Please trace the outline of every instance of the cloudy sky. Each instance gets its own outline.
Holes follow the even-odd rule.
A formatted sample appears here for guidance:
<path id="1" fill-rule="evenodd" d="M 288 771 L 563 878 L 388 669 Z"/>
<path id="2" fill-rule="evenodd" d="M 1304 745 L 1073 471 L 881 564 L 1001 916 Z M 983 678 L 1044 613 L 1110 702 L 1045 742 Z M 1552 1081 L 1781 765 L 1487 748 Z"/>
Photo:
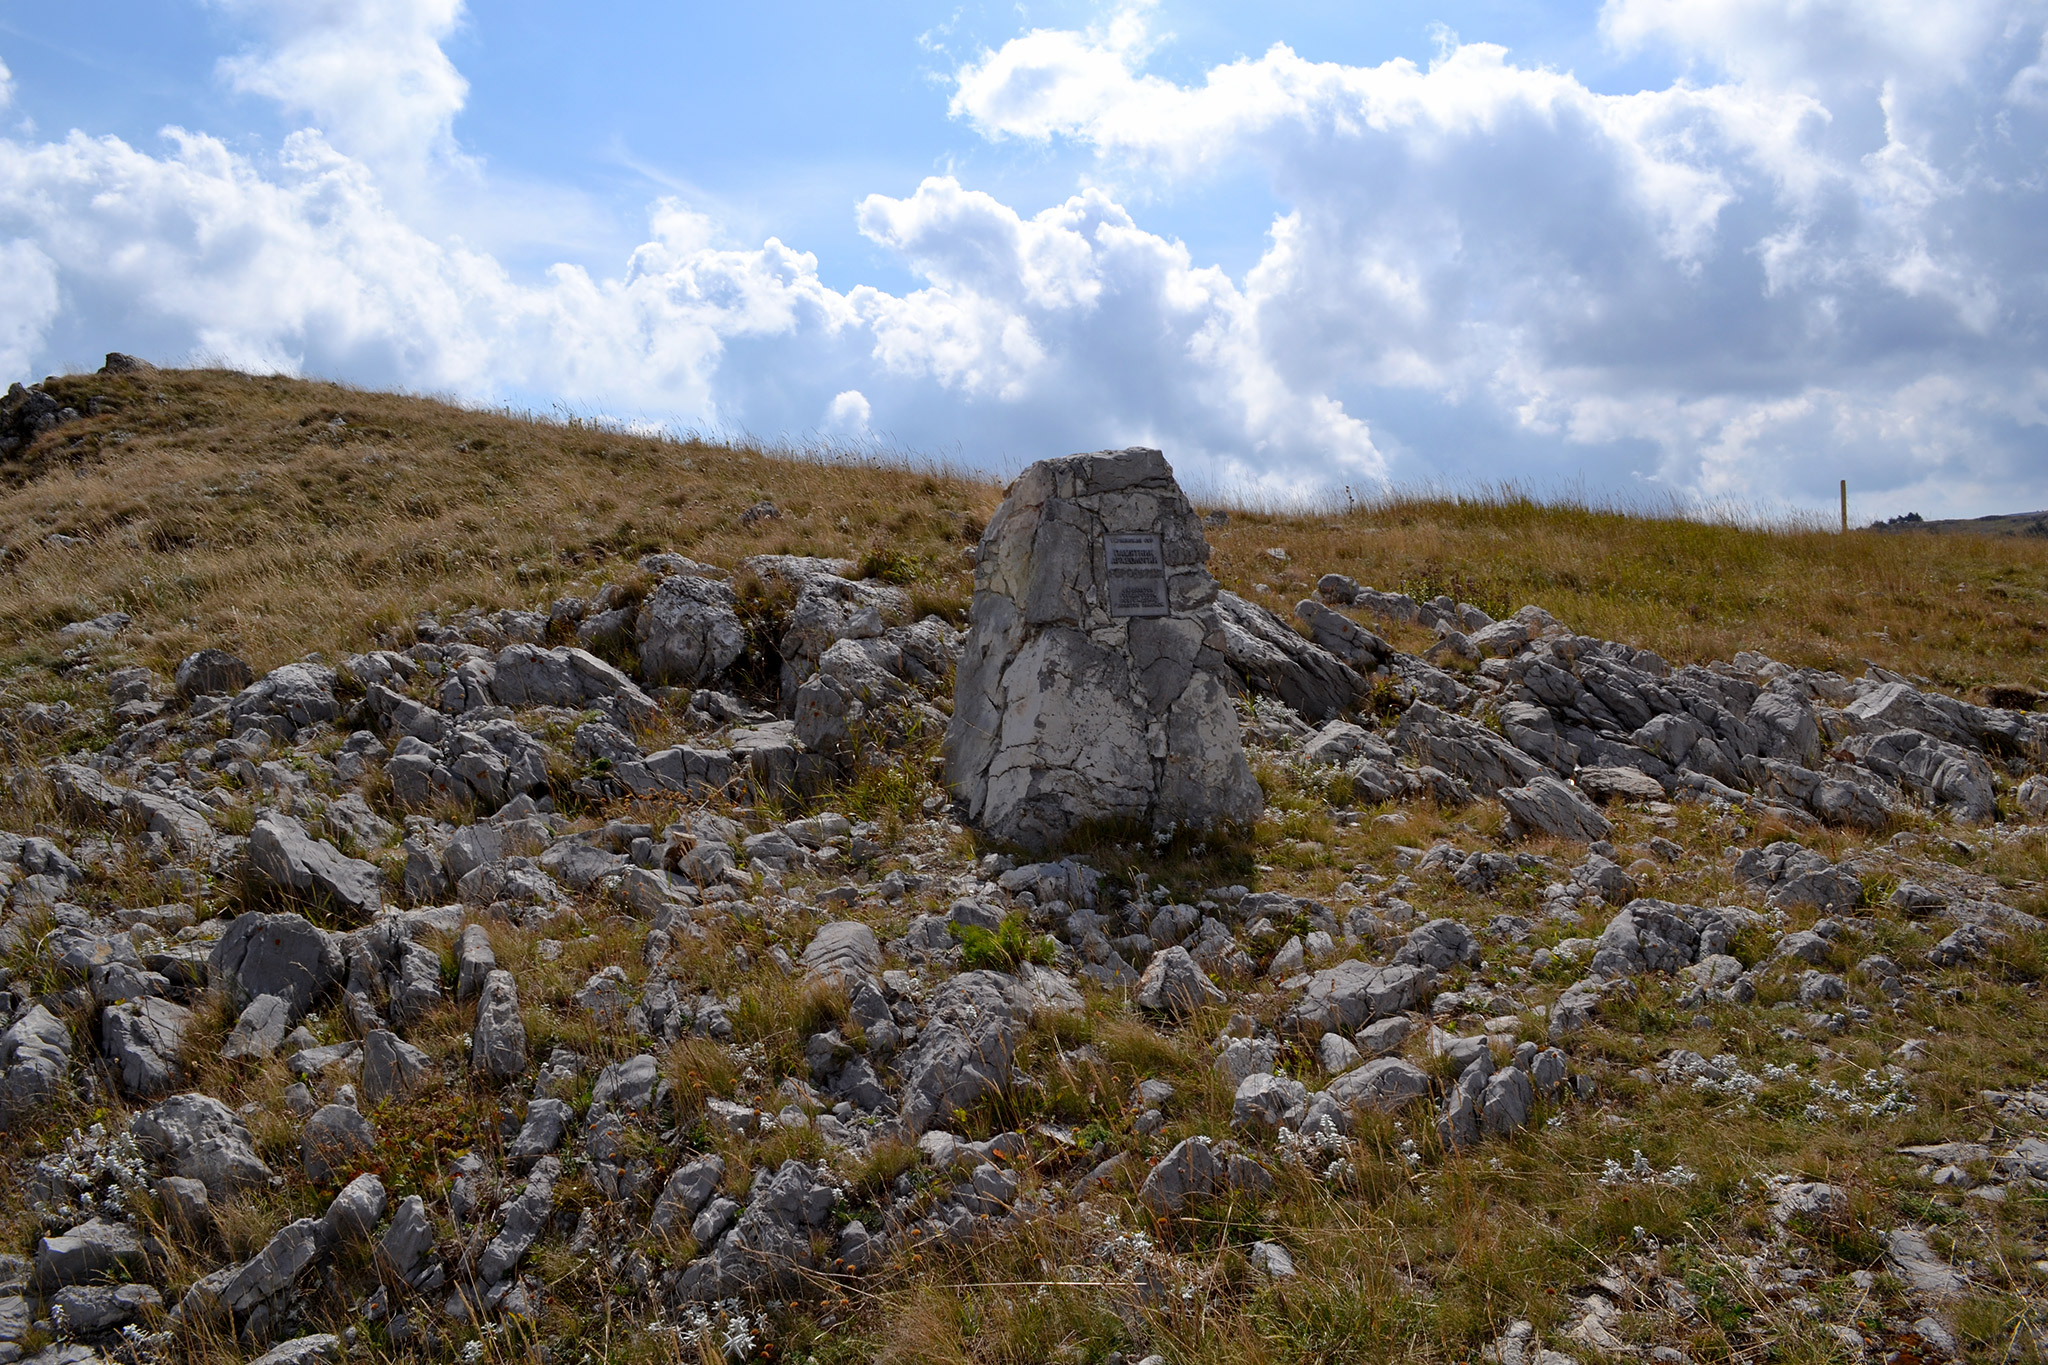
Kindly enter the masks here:
<path id="1" fill-rule="evenodd" d="M 109 348 L 763 438 L 874 442 L 1001 470 L 1069 450 L 1156 443 L 1198 487 L 1269 492 L 1502 481 L 1634 498 L 1820 510 L 1847 476 L 1859 519 L 1909 510 L 1954 516 L 2048 505 L 2048 0 L 1274 0 L 1239 3 L 683 3 L 667 0 L 66 0 L 0 0 L 0 380 L 93 366 Z"/>

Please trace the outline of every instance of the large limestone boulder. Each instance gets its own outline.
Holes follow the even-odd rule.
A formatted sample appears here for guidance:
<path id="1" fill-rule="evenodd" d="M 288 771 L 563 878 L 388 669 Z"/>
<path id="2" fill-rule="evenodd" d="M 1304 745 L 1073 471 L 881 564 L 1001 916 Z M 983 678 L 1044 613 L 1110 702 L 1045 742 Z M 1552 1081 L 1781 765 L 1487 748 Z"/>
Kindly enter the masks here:
<path id="1" fill-rule="evenodd" d="M 1026 470 L 1012 486 L 981 540 L 968 642 L 957 670 L 955 708 L 946 739 L 948 782 L 975 822 L 992 834 L 1030 848 L 1052 847 L 1090 820 L 1135 819 L 1157 828 L 1254 820 L 1264 802 L 1242 752 L 1236 716 L 1226 686 L 1225 635 L 1200 523 L 1160 451 L 1137 448 L 1044 460 Z"/>

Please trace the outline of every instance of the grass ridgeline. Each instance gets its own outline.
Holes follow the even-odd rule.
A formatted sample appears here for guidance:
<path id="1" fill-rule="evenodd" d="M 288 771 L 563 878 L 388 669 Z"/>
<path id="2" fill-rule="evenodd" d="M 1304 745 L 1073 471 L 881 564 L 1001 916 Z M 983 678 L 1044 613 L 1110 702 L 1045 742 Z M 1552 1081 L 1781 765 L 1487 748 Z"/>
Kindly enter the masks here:
<path id="1" fill-rule="evenodd" d="M 997 483 L 951 468 L 866 454 L 842 458 L 637 435 L 573 420 L 565 423 L 311 381 L 212 370 L 55 378 L 50 391 L 88 416 L 53 432 L 0 469 L 0 663 L 50 662 L 61 652 L 55 629 L 112 610 L 137 618 L 124 644 L 161 670 L 195 647 L 224 645 L 263 669 L 318 649 L 336 655 L 400 633 L 423 611 L 541 605 L 563 592 L 630 575 L 639 554 L 668 549 L 727 566 L 752 553 L 801 553 L 861 558 L 909 586 L 919 607 L 960 617 L 973 587 L 965 553 L 1002 497 Z M 2048 544 L 2036 538 L 1827 532 L 1534 499 L 1509 488 L 1470 494 L 1398 495 L 1296 511 L 1240 506 L 1210 536 L 1221 582 L 1283 613 L 1327 571 L 1424 599 L 1444 592 L 1501 616 L 1534 601 L 1579 631 L 1654 649 L 1676 665 L 1759 650 L 1790 663 L 1860 672 L 1866 659 L 1961 691 L 1990 684 L 2040 686 L 2048 623 Z M 760 501 L 773 501 L 779 516 L 742 519 Z"/>

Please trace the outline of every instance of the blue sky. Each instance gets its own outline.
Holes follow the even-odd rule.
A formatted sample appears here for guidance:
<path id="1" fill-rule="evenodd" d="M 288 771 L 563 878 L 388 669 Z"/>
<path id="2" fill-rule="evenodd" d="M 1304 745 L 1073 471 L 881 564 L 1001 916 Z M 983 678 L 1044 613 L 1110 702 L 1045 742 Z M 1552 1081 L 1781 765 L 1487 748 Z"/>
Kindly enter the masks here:
<path id="1" fill-rule="evenodd" d="M 123 348 L 169 363 L 202 359 L 704 430 L 892 445 L 1004 470 L 1046 454 L 1140 441 L 1162 445 L 1191 484 L 1289 494 L 1353 485 L 1511 481 L 1637 498 L 1820 510 L 1848 476 L 1859 515 L 1973 513 L 2048 505 L 2048 338 L 2041 243 L 2048 234 L 2048 0 L 1604 0 L 1600 3 L 752 5 L 429 0 L 73 0 L 56 26 L 45 7 L 0 1 L 0 370 L 27 379 Z"/>

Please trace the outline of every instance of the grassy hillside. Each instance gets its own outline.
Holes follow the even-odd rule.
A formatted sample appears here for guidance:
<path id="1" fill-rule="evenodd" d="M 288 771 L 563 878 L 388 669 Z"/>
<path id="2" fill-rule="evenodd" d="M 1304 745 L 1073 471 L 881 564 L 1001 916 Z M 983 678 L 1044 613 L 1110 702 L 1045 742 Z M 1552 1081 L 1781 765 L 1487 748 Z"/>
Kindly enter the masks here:
<path id="1" fill-rule="evenodd" d="M 424 610 L 540 604 L 572 586 L 624 575 L 641 552 L 667 548 L 720 564 L 763 551 L 880 557 L 931 609 L 959 612 L 972 588 L 964 553 L 1001 497 L 994 482 L 930 466 L 791 458 L 753 449 L 659 439 L 315 382 L 204 370 L 57 378 L 50 391 L 89 416 L 55 431 L 1 471 L 0 649 L 18 663 L 57 655 L 56 628 L 113 609 L 138 618 L 130 640 L 159 667 L 200 645 L 222 643 L 264 668 L 311 650 L 357 649 Z M 1326 571 L 1423 598 L 1445 591 L 1499 615 L 1534 601 L 1584 633 L 1629 640 L 1683 663 L 1757 649 L 1788 662 L 1858 670 L 1864 659 L 1961 689 L 1996 683 L 2043 687 L 2042 646 L 2048 642 L 2048 542 L 2038 538 L 1760 529 L 1495 497 L 1396 497 L 1291 515 L 1239 510 L 1211 537 L 1222 582 L 1283 611 Z M 781 515 L 744 523 L 742 513 L 768 499 Z M 52 534 L 87 542 L 54 548 Z"/>
<path id="2" fill-rule="evenodd" d="M 2048 1359 L 2048 1161 L 2048 1007 L 2048 776 L 2041 747 L 1944 749 L 1943 775 L 1983 781 L 1983 824 L 1954 819 L 1918 786 L 1865 825 L 1825 826 L 1764 798 L 1612 800 L 1604 842 L 1514 832 L 1501 801 L 1417 785 L 1388 800 L 1261 707 L 1243 731 L 1267 811 L 1253 826 L 1136 840 L 1121 826 L 1091 832 L 1079 851 L 1102 876 L 1092 896 L 1043 873 L 992 886 L 1010 852 L 953 820 L 924 715 L 897 701 L 852 765 L 807 796 L 626 786 L 620 765 L 680 741 L 727 753 L 740 733 L 671 694 L 634 736 L 558 706 L 453 715 L 441 748 L 381 725 L 396 758 L 360 744 L 369 706 L 312 725 L 166 700 L 158 721 L 112 668 L 223 644 L 258 667 L 403 641 L 419 613 L 533 605 L 635 576 L 640 554 L 667 549 L 726 566 L 763 551 L 845 555 L 957 620 L 972 591 L 967 557 L 1002 489 L 961 472 L 651 439 L 313 382 L 164 371 L 51 381 L 81 413 L 0 467 L 0 833 L 0 888 L 0 1030 L 47 1005 L 41 1052 L 0 1039 L 0 1257 L 13 1261 L 94 1208 L 149 1235 L 146 1303 L 116 1359 L 233 1365 L 296 1333 L 348 1333 L 357 1365 L 741 1362 L 910 1365 L 1685 1362 L 1936 1365 Z M 1765 530 L 1500 496 L 1230 512 L 1210 533 L 1223 583 L 1283 613 L 1327 571 L 1424 599 L 1445 592 L 1500 616 L 1533 601 L 1580 630 L 1692 663 L 1752 651 L 1861 674 L 1864 661 L 2023 703 L 2043 679 L 2048 543 L 2031 537 Z M 292 1038 L 262 1043 L 215 951 L 247 910 L 293 907 L 340 934 L 371 912 L 284 878 L 280 813 L 387 909 L 464 904 L 325 943 L 349 961 Z M 1005 1047 L 977 1047 L 997 1079 L 927 1125 L 928 1149 L 895 1124 L 928 1049 L 959 971 L 1048 959 L 1071 994 L 1031 1007 Z M 399 1280 L 357 1239 L 340 1241 L 235 1324 L 192 1290 L 287 1246 L 359 1170 L 424 1205 L 438 1278 Z M 193 1226 L 120 1135 L 174 1083 L 246 1117 L 250 1154 L 276 1174 L 217 1195 Z M 735 1247 L 713 1194 L 753 1213 L 757 1170 L 830 1176 L 826 1219 L 782 1223 L 802 1272 L 773 1292 L 699 1305 L 691 1277 Z M 1358 1030 L 1290 1022 L 1312 967 L 1353 971 L 1444 943 L 1433 987 Z M 1320 1093 L 1386 1062 L 1412 1076 L 1414 1102 L 1355 1106 L 1348 1130 L 1283 1128 L 1240 1083 L 1288 1080 Z M 1168 946 L 1206 954 L 1218 992 L 1185 1013 L 1147 1009 L 1098 967 L 1113 942 L 1142 967 Z M 1550 1045 L 1567 1086 L 1490 1108 L 1484 1135 L 1451 1130 L 1450 1088 Z M 884 1010 L 798 968 L 827 925 L 856 919 L 883 945 Z M 511 802 L 452 784 L 484 728 L 547 775 Z M 1157 1168 L 1207 1142 L 1258 1171 L 1160 1206 L 1142 1196 Z M 516 1292 L 474 1317 L 447 1304 L 529 1198 L 551 1210 L 489 1282 Z M 516 1066 L 479 1067 L 483 947 L 510 997 L 485 1022 L 524 1031 Z M 42 1349 L 64 1325 L 0 1291 L 0 1362 Z M 418 1071 L 378 1082 L 344 1050 L 390 1023 Z M 598 1107 L 605 1069 L 646 1059 L 669 1089 Z M 340 1108 L 371 1127 L 339 1168 L 306 1138 Z M 653 1217 L 669 1183 L 712 1155 L 723 1165 L 673 1225 Z M 404 691 L 427 712 L 461 653 L 425 648 Z M 1588 974 L 1614 925 L 1644 959 L 1605 984 Z M 118 609 L 133 626 L 75 653 L 61 628 Z M 408 797 L 396 780 L 426 747 L 450 784 Z M 1915 1229 L 1939 1284 L 1914 1279 L 1889 1237 Z M 1475 692 L 1468 716 L 1510 741 L 1499 693 Z M 858 1051 L 885 1102 L 838 1098 Z M 559 1141 L 563 1166 L 542 1198 L 527 1165 Z M 174 1011 L 175 1039 L 140 1033 L 143 1002 Z M 775 681 L 733 670 L 733 690 L 772 706 Z"/>

